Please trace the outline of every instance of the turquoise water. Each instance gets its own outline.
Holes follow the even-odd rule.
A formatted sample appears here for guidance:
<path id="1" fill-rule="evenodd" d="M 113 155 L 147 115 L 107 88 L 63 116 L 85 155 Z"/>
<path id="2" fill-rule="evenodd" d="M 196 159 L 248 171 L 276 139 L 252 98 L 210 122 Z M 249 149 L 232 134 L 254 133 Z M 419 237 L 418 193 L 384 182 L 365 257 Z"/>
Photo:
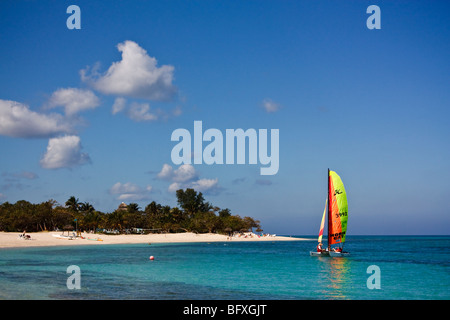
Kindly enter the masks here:
<path id="1" fill-rule="evenodd" d="M 0 249 L 0 299 L 148 299 L 179 300 L 190 299 L 209 300 L 213 299 L 232 300 L 348 299 L 352 300 L 417 299 L 425 300 L 432 299 L 446 300 L 450 298 L 450 236 L 369 236 L 348 236 L 346 248 L 352 255 L 347 258 L 319 258 L 309 256 L 309 251 L 314 249 L 316 242 L 312 237 L 310 241 L 267 242 L 239 242 L 168 244 L 111 245 L 5 249 Z M 66 271 L 69 265 L 77 265 L 81 271 L 81 289 L 69 290 L 65 284 L 69 275 Z M 368 266 L 378 265 L 380 289 L 369 289 L 366 282 L 372 274 L 367 272 Z M 156 258 L 153 262 L 147 258 L 152 255 Z"/>

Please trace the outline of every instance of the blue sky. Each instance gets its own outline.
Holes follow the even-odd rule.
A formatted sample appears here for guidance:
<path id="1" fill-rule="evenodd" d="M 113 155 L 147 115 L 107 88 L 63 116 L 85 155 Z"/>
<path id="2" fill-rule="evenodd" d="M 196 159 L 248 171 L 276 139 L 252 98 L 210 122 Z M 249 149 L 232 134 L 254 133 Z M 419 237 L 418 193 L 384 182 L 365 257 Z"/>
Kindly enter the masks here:
<path id="1" fill-rule="evenodd" d="M 317 234 L 326 195 L 327 167 L 339 173 L 347 189 L 349 205 L 349 234 L 450 234 L 449 190 L 450 128 L 448 124 L 450 101 L 450 40 L 449 4 L 444 1 L 45 1 L 1 1 L 0 6 L 0 175 L 0 202 L 26 200 L 37 203 L 53 198 L 62 204 L 72 195 L 104 212 L 112 212 L 122 202 L 136 202 L 143 208 L 153 200 L 163 204 L 176 205 L 174 187 L 197 187 L 213 205 L 230 208 L 232 213 L 259 219 L 265 232 L 284 234 Z M 202 121 L 203 129 L 216 128 L 225 133 L 225 129 L 280 129 L 279 172 L 271 176 L 260 176 L 260 165 L 195 165 L 181 168 L 171 162 L 171 151 L 176 143 L 169 140 L 174 129 L 185 128 L 193 134 L 194 120 Z M 73 3 L 81 8 L 81 30 L 68 30 L 66 8 Z M 366 8 L 373 3 L 381 8 L 381 30 L 368 30 Z"/>

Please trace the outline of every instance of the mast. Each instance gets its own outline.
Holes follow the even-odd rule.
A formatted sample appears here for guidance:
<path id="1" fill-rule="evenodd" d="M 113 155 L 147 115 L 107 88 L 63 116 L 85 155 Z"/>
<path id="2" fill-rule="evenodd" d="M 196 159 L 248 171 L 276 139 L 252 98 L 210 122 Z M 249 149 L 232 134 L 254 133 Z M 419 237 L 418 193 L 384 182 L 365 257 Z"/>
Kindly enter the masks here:
<path id="1" fill-rule="evenodd" d="M 330 196 L 330 171 L 328 167 L 328 174 L 327 178 L 328 184 L 328 238 L 327 236 L 328 244 L 328 251 L 330 251 L 331 243 L 331 223 L 332 219 L 331 214 L 331 208 L 332 202 Z"/>

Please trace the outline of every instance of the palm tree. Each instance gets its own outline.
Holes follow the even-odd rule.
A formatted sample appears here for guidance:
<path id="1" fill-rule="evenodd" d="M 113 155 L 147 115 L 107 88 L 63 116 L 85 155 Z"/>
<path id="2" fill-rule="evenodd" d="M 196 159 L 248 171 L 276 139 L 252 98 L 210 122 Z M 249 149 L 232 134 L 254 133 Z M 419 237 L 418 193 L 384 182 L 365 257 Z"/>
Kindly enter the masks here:
<path id="1" fill-rule="evenodd" d="M 113 229 L 121 230 L 124 224 L 124 215 L 123 211 L 119 211 L 117 210 L 108 215 L 107 219 L 108 221 L 109 227 Z"/>
<path id="2" fill-rule="evenodd" d="M 84 218 L 84 221 L 85 227 L 93 230 L 93 232 L 96 232 L 96 230 L 101 222 L 102 222 L 103 218 L 102 214 L 97 211 L 89 211 L 91 212 L 87 212 Z"/>
<path id="3" fill-rule="evenodd" d="M 71 209 L 72 211 L 77 212 L 78 212 L 80 206 L 79 199 L 74 197 L 75 196 L 72 196 L 66 201 L 65 206 Z"/>
<path id="4" fill-rule="evenodd" d="M 134 213 L 139 211 L 140 209 L 139 205 L 136 203 L 130 203 L 127 207 L 128 212 L 130 213 Z"/>
<path id="5" fill-rule="evenodd" d="M 80 203 L 79 206 L 79 210 L 85 213 L 90 213 L 95 211 L 94 207 L 88 202 L 83 202 L 85 203 Z"/>

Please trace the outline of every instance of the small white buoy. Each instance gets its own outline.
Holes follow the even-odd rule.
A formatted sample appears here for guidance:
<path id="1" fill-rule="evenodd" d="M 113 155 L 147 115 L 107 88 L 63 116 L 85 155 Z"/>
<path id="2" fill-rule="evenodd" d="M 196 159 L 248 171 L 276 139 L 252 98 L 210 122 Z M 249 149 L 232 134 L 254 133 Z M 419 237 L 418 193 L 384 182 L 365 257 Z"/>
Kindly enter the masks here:
<path id="1" fill-rule="evenodd" d="M 154 260 L 154 256 L 150 256 L 149 259 L 150 260 Z"/>

